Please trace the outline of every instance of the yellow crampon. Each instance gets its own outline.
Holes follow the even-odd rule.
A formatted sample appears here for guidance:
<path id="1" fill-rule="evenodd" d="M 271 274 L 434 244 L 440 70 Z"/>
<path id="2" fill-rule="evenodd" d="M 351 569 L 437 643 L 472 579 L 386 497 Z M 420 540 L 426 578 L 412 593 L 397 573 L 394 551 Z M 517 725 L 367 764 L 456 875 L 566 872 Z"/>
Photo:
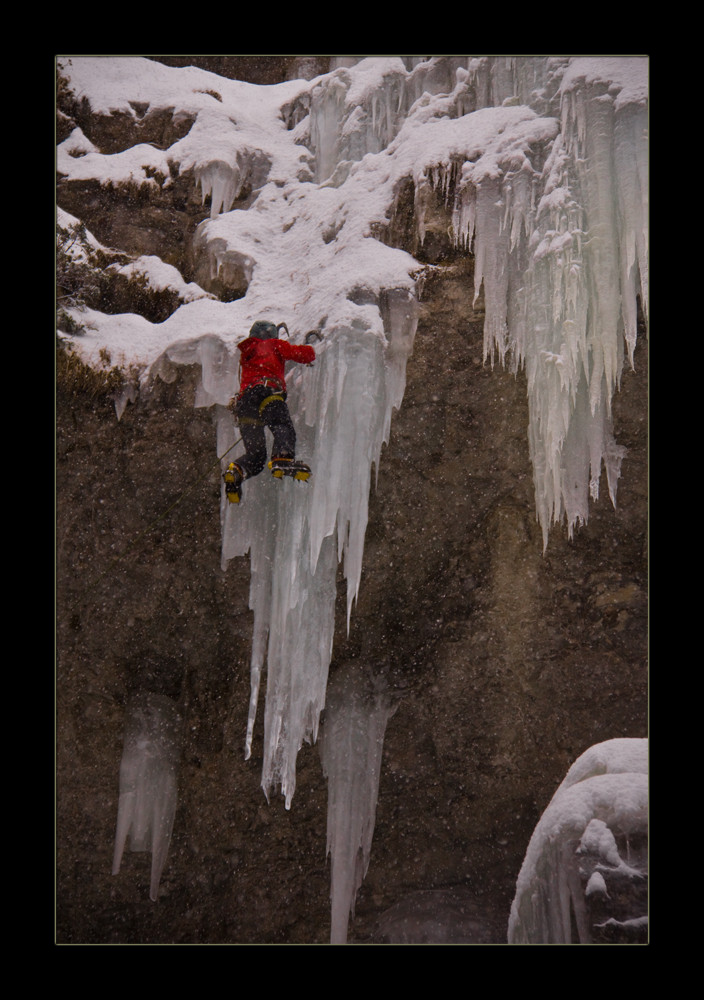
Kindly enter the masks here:
<path id="1" fill-rule="evenodd" d="M 239 503 L 241 499 L 241 487 L 242 477 L 234 463 L 231 462 L 223 476 L 227 498 L 230 503 Z M 239 477 L 239 483 L 236 481 Z"/>
<path id="2" fill-rule="evenodd" d="M 299 481 L 306 482 L 310 478 L 311 470 L 302 463 L 300 465 L 293 463 L 290 468 L 282 467 L 277 464 L 278 460 L 272 460 L 267 464 L 274 478 L 281 479 L 287 476 Z"/>

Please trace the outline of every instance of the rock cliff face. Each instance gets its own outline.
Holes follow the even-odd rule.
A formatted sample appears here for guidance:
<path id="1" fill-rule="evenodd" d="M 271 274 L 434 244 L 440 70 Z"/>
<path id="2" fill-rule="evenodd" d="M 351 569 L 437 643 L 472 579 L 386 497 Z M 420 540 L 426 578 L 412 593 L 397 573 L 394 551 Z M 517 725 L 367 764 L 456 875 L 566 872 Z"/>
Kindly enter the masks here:
<path id="1" fill-rule="evenodd" d="M 525 379 L 482 364 L 482 303 L 472 306 L 471 257 L 450 248 L 440 204 L 423 248 L 412 246 L 400 219 L 388 239 L 416 254 L 427 270 L 404 403 L 394 420 L 372 496 L 361 590 L 348 637 L 342 587 L 331 674 L 353 660 L 390 679 L 399 704 L 386 733 L 371 863 L 350 924 L 350 942 L 393 941 L 394 911 L 405 900 L 442 900 L 462 941 L 504 942 L 516 878 L 534 826 L 570 765 L 588 746 L 613 737 L 643 737 L 646 732 L 646 468 L 647 346 L 644 332 L 614 402 L 615 437 L 627 447 L 615 510 L 606 489 L 571 542 L 557 529 L 543 554 L 528 454 Z M 184 368 L 170 385 L 157 381 L 116 419 L 110 386 L 85 377 L 60 354 L 57 406 L 57 936 L 58 942 L 313 943 L 329 940 L 329 868 L 326 862 L 326 787 L 316 746 L 299 754 L 296 798 L 289 812 L 278 798 L 267 804 L 259 786 L 261 733 L 251 760 L 244 762 L 252 620 L 248 607 L 249 572 L 246 559 L 220 570 L 219 475 L 211 413 L 193 406 L 197 373 Z M 131 693 L 144 689 L 176 699 L 185 721 L 176 823 L 157 903 L 149 901 L 149 856 L 126 853 L 119 876 L 111 875 L 125 707 Z M 131 255 L 157 253 L 193 281 L 192 235 L 207 210 L 185 180 L 161 203 L 140 194 L 58 183 L 58 204 L 82 220 L 105 245 Z M 59 128 L 76 121 L 96 145 L 125 143 L 124 123 L 96 122 L 60 96 Z M 141 310 L 174 308 L 127 287 L 120 292 Z M 151 121 L 148 141 L 161 142 Z"/>

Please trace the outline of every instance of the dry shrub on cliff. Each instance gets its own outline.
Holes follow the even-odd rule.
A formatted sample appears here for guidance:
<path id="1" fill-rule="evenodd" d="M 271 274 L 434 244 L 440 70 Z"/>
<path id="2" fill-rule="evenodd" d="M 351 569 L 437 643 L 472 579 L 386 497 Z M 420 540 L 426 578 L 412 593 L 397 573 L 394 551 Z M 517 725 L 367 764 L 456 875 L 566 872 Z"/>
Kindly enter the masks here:
<path id="1" fill-rule="evenodd" d="M 111 360 L 108 352 L 101 352 L 102 368 L 93 368 L 82 361 L 69 341 L 58 339 L 56 358 L 56 382 L 57 392 L 75 397 L 83 395 L 93 399 L 111 397 L 123 388 L 125 381 L 125 373 L 119 368 L 111 365 Z"/>

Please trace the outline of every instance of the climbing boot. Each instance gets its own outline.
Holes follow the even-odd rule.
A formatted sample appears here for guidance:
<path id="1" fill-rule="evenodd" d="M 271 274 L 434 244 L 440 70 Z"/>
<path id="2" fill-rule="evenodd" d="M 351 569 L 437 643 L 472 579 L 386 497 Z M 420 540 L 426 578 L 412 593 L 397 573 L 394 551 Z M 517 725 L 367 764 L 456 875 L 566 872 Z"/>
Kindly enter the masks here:
<path id="1" fill-rule="evenodd" d="M 236 464 L 231 462 L 223 476 L 227 498 L 230 503 L 239 503 L 241 499 L 241 489 L 244 476 L 240 467 Z"/>

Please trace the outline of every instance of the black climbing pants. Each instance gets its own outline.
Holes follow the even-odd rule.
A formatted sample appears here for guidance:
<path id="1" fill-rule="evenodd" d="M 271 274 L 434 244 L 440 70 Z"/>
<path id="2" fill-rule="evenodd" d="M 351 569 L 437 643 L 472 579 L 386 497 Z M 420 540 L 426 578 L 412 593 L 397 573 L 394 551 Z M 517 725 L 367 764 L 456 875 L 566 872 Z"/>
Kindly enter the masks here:
<path id="1" fill-rule="evenodd" d="M 247 389 L 238 399 L 234 411 L 247 453 L 236 461 L 246 478 L 258 475 L 264 469 L 267 459 L 267 449 L 264 429 L 268 427 L 273 435 L 272 458 L 295 458 L 296 435 L 286 402 L 286 393 L 263 385 L 254 385 Z"/>

